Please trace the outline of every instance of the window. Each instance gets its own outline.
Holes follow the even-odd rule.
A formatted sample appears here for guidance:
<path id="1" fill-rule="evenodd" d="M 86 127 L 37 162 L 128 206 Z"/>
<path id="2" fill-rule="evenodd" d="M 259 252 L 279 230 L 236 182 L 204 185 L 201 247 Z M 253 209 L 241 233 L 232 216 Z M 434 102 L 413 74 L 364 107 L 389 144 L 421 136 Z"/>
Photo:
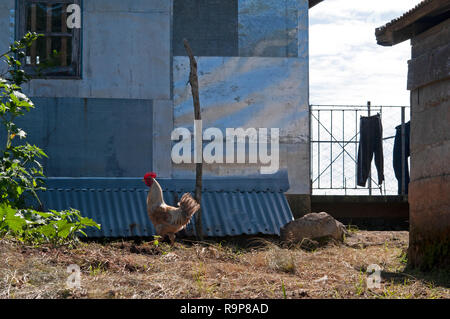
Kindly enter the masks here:
<path id="1" fill-rule="evenodd" d="M 67 7 L 72 4 L 80 6 L 80 0 L 20 0 L 19 14 L 18 33 L 20 38 L 29 31 L 43 35 L 28 48 L 23 63 L 26 71 L 34 77 L 53 78 L 80 78 L 80 61 L 81 57 L 80 50 L 80 28 L 76 26 L 68 27 L 67 18 L 72 15 L 72 11 L 67 12 Z"/>

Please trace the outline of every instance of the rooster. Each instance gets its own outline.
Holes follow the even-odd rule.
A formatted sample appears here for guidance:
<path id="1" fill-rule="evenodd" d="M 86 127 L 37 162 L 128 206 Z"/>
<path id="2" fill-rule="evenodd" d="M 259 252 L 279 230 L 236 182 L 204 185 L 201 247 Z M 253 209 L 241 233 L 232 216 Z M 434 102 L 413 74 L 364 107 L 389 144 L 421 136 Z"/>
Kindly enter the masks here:
<path id="1" fill-rule="evenodd" d="M 156 180 L 156 175 L 153 171 L 145 174 L 143 181 L 150 189 L 147 198 L 147 213 L 156 231 L 157 235 L 164 237 L 166 234 L 170 240 L 172 246 L 175 239 L 175 234 L 186 227 L 192 217 L 200 208 L 200 206 L 192 196 L 188 193 L 183 194 L 178 204 L 178 207 L 169 206 L 164 202 L 162 188 Z"/>

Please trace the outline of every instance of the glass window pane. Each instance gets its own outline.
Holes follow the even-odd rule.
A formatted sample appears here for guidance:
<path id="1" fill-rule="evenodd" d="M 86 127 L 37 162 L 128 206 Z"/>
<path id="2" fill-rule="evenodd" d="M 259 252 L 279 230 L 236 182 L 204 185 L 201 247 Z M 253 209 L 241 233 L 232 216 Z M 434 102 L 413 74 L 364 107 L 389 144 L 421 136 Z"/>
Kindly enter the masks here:
<path id="1" fill-rule="evenodd" d="M 63 10 L 63 4 L 53 4 L 51 7 L 52 19 L 51 17 L 52 27 L 52 32 L 62 32 L 62 27 L 61 22 L 62 24 L 62 18 L 61 18 Z"/>
<path id="2" fill-rule="evenodd" d="M 75 75 L 75 68 L 71 67 L 77 65 L 77 61 L 72 61 L 72 57 L 73 37 L 76 29 L 68 29 L 66 25 L 67 14 L 66 13 L 67 3 L 49 3 L 44 1 L 35 3 L 25 1 L 26 23 L 24 32 L 32 31 L 43 35 L 31 47 L 26 50 L 25 64 L 33 67 L 34 71 L 39 75 Z"/>

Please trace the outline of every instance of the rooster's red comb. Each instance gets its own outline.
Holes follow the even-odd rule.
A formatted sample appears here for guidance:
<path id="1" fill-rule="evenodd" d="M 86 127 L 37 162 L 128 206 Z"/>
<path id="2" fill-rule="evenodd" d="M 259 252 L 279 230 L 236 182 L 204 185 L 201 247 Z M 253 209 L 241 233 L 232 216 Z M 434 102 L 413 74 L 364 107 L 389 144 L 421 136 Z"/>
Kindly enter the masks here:
<path id="1" fill-rule="evenodd" d="M 144 179 L 148 179 L 150 177 L 155 178 L 157 177 L 156 173 L 152 172 L 148 172 L 144 175 Z"/>

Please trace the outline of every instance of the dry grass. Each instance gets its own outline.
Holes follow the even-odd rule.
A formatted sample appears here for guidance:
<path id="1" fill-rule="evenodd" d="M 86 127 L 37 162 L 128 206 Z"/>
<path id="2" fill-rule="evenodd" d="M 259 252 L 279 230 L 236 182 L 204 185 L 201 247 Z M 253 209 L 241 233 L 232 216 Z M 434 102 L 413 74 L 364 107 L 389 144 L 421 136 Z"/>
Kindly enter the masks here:
<path id="1" fill-rule="evenodd" d="M 0 298 L 450 298 L 448 275 L 438 274 L 424 274 L 405 271 L 405 252 L 408 236 L 408 232 L 379 232 L 355 231 L 345 244 L 331 244 L 315 249 L 304 250 L 299 247 L 282 245 L 275 239 L 231 239 L 227 241 L 193 242 L 189 241 L 177 242 L 173 248 L 164 243 L 121 241 L 102 243 L 91 242 L 80 244 L 76 249 L 42 247 L 38 248 L 27 247 L 6 239 L 0 240 Z M 366 269 L 371 264 L 378 264 L 383 269 L 381 287 L 377 289 L 368 289 L 366 283 Z M 66 288 L 67 268 L 69 264 L 79 264 L 81 271 L 81 289 Z"/>

